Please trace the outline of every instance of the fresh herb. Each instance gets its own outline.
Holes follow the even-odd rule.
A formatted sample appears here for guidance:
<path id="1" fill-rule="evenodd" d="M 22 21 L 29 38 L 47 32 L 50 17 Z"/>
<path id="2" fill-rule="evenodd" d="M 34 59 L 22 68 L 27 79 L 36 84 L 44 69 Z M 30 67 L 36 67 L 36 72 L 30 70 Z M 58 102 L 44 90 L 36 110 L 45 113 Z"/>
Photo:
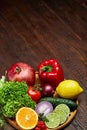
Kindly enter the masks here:
<path id="1" fill-rule="evenodd" d="M 5 119 L 3 115 L 2 116 L 2 111 L 0 111 L 0 127 L 3 127 L 5 129 L 7 124 Z M 1 110 L 1 109 L 0 108 L 0 110 Z"/>
<path id="2" fill-rule="evenodd" d="M 46 117 L 45 115 L 44 117 L 44 113 L 40 113 L 39 116 L 39 120 L 43 120 L 44 122 L 48 122 L 49 121 Z"/>

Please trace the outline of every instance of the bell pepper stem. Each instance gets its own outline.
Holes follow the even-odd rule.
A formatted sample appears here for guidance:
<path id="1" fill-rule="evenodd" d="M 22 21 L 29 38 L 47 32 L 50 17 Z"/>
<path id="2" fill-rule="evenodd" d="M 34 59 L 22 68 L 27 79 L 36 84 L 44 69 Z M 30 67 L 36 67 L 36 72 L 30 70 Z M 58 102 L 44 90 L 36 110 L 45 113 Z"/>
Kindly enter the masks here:
<path id="1" fill-rule="evenodd" d="M 51 72 L 53 67 L 48 65 L 49 66 L 43 66 L 41 69 L 42 71 L 47 72 Z"/>

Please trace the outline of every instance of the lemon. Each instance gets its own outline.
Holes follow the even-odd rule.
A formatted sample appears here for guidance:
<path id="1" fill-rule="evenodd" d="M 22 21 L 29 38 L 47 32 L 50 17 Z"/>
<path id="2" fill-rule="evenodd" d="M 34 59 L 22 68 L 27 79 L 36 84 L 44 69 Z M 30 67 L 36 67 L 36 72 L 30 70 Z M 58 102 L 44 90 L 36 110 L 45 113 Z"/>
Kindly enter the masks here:
<path id="1" fill-rule="evenodd" d="M 79 94 L 81 94 L 83 92 L 83 88 L 80 86 L 78 82 L 74 80 L 68 80 L 70 79 L 66 80 L 65 80 L 59 83 L 60 84 L 56 87 L 56 91 L 59 96 L 63 98 L 66 98 L 73 99 L 77 98 Z"/>

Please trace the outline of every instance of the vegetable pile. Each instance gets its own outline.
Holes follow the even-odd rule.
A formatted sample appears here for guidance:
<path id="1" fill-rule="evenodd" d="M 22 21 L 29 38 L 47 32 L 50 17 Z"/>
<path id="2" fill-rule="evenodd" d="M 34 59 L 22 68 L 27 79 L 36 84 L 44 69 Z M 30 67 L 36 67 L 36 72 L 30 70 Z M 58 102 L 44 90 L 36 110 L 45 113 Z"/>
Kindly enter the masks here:
<path id="1" fill-rule="evenodd" d="M 49 60 L 45 60 L 40 63 L 37 68 L 38 72 L 38 78 L 35 79 L 36 76 L 35 71 L 33 67 L 27 64 L 21 62 L 17 63 L 14 64 L 7 69 L 7 75 L 2 77 L 0 80 L 0 125 L 1 127 L 4 126 L 6 119 L 7 118 L 14 119 L 17 123 L 16 119 L 16 115 L 18 111 L 19 110 L 23 107 L 28 107 L 32 109 L 37 113 L 38 117 L 38 122 L 36 126 L 33 130 L 39 130 L 44 129 L 42 130 L 47 130 L 47 128 L 53 128 L 57 127 L 62 124 L 68 119 L 70 115 L 70 112 L 75 110 L 78 106 L 76 102 L 77 98 L 78 95 L 83 92 L 83 90 L 80 86 L 80 85 L 75 84 L 69 85 L 68 80 L 66 80 L 67 82 L 65 85 L 64 78 L 64 73 L 62 68 L 57 60 L 53 59 L 47 59 Z M 74 93 L 74 97 L 72 100 L 70 92 Z M 61 110 L 63 105 L 64 112 L 62 109 L 60 112 L 60 109 L 58 110 L 60 104 L 63 104 L 60 106 Z M 61 92 L 64 92 L 62 91 L 66 92 L 62 94 L 64 96 L 61 96 Z M 63 81 L 63 86 L 61 87 L 60 85 Z M 54 124 L 52 124 L 52 120 L 54 122 L 56 123 Z M 67 94 L 70 94 L 67 99 Z M 79 93 L 78 90 L 82 90 Z M 68 112 L 68 117 L 66 113 Z M 55 120 L 56 118 L 57 122 L 55 122 Z M 68 109 L 66 111 L 65 107 L 66 108 Z M 58 109 L 57 110 L 57 111 L 54 110 Z M 79 85 L 79 89 L 78 88 Z M 76 91 L 76 95 L 75 93 Z"/>

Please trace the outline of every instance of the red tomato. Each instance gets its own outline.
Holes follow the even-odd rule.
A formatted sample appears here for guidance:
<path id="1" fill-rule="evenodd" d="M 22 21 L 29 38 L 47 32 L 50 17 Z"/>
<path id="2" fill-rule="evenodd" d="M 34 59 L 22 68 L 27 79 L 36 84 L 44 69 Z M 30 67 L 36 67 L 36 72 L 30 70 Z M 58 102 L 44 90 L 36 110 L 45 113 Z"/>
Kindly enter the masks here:
<path id="1" fill-rule="evenodd" d="M 36 102 L 38 102 L 39 101 L 41 97 L 41 93 L 40 90 L 38 90 L 33 87 L 29 87 L 28 90 L 28 94 L 32 99 L 33 100 Z"/>
<path id="2" fill-rule="evenodd" d="M 33 129 L 36 130 L 47 130 L 47 128 L 44 122 L 45 121 L 40 120 L 40 122 L 39 120 L 35 128 Z"/>

